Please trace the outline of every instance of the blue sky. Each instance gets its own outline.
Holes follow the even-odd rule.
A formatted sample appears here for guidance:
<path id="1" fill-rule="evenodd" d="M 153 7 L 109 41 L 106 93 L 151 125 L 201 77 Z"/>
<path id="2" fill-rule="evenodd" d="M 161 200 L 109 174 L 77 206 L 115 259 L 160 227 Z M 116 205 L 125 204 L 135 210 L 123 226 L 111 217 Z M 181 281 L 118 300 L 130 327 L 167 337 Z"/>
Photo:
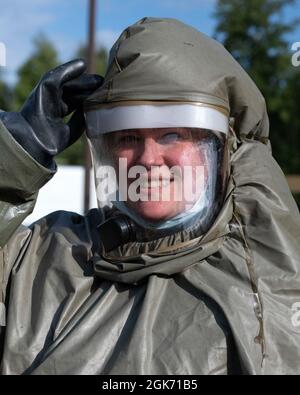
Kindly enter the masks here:
<path id="1" fill-rule="evenodd" d="M 1 69 L 3 77 L 12 84 L 15 80 L 17 68 L 23 63 L 30 54 L 33 48 L 32 42 L 33 38 L 43 34 L 53 42 L 59 52 L 60 61 L 63 62 L 73 58 L 78 46 L 86 41 L 87 33 L 87 18 L 88 0 L 0 0 L 0 42 L 5 43 L 6 49 L 7 67 Z M 214 34 L 215 22 L 213 16 L 216 0 L 97 0 L 97 42 L 109 48 L 123 30 L 129 25 L 146 16 L 167 17 L 177 18 L 188 24 L 209 35 Z M 300 16 L 300 0 L 298 0 L 297 6 L 287 9 L 283 17 L 287 21 L 294 16 Z M 300 25 L 295 33 L 289 37 L 289 47 L 296 41 L 300 41 Z"/>

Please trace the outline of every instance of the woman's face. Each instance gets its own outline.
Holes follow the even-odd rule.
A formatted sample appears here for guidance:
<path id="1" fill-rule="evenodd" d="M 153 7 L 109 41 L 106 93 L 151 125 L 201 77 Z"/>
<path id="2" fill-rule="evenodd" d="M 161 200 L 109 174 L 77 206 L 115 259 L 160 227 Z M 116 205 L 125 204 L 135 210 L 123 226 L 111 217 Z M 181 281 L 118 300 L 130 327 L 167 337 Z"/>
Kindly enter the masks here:
<path id="1" fill-rule="evenodd" d="M 199 142 L 188 128 L 162 128 L 157 129 L 143 129 L 114 132 L 113 139 L 113 159 L 116 169 L 119 169 L 119 162 L 120 158 L 127 176 L 126 185 L 126 191 L 121 191 L 122 195 L 127 192 L 127 205 L 146 220 L 159 221 L 171 218 L 193 206 L 198 199 L 204 188 L 204 180 L 207 174 L 205 153 L 201 151 Z M 141 173 L 134 170 L 141 167 L 145 170 Z M 120 179 L 119 171 L 117 170 L 118 178 Z"/>

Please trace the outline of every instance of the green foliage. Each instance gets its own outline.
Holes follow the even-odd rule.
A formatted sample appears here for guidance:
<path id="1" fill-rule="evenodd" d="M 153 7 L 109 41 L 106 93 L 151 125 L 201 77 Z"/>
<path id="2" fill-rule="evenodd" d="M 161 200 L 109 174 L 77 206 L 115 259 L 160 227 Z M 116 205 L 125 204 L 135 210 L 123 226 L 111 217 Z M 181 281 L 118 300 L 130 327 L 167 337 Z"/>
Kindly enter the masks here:
<path id="1" fill-rule="evenodd" d="M 55 48 L 52 43 L 42 36 L 35 39 L 34 42 L 34 51 L 33 53 L 18 70 L 18 81 L 15 87 L 14 94 L 14 105 L 15 111 L 19 109 L 25 101 L 30 93 L 36 85 L 44 73 L 58 65 L 58 57 L 57 52 Z"/>
<path id="2" fill-rule="evenodd" d="M 299 114 L 300 102 L 300 67 L 296 68 L 293 68 L 291 75 L 288 80 L 286 90 L 282 98 L 284 105 L 281 114 L 286 126 L 282 133 L 285 138 L 288 147 L 285 158 L 286 164 L 285 166 L 290 173 L 300 174 L 300 118 Z"/>
<path id="3" fill-rule="evenodd" d="M 55 158 L 56 162 L 60 165 L 84 165 L 84 161 L 85 141 L 85 136 L 83 135 L 71 146 L 69 147 Z"/>
<path id="4" fill-rule="evenodd" d="M 296 0 L 218 0 L 215 15 L 218 22 L 216 30 L 216 36 L 249 74 L 262 92 L 266 100 L 270 119 L 270 135 L 274 156 L 285 172 L 294 173 L 300 173 L 300 125 L 297 107 L 299 107 L 299 94 L 300 72 L 292 67 L 290 49 L 285 35 L 294 30 L 297 20 L 291 21 L 287 24 L 282 22 L 282 14 L 286 6 L 294 4 Z"/>
<path id="5" fill-rule="evenodd" d="M 97 74 L 104 76 L 106 70 L 108 57 L 108 54 L 106 49 L 102 47 L 101 47 L 96 51 L 95 58 L 95 69 Z M 86 46 L 82 46 L 78 49 L 76 57 L 77 56 L 78 57 L 84 58 L 87 62 L 87 48 Z"/>
<path id="6" fill-rule="evenodd" d="M 3 81 L 0 78 L 0 109 L 5 111 L 9 111 L 11 109 L 12 105 L 12 91 L 10 87 Z"/>

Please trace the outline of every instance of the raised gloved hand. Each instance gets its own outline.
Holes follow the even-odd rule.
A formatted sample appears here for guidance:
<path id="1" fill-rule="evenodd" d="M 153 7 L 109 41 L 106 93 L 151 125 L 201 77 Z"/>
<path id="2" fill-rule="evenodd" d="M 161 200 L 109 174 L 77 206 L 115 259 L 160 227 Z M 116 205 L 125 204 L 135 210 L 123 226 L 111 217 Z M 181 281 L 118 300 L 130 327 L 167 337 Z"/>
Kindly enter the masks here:
<path id="1" fill-rule="evenodd" d="M 99 76 L 84 73 L 86 69 L 85 61 L 81 59 L 77 59 L 62 65 L 46 73 L 32 92 L 19 113 L 0 113 L 0 118 L 17 142 L 35 159 L 43 165 L 49 167 L 52 163 L 52 158 L 64 150 L 78 139 L 85 129 L 85 125 L 82 105 L 84 100 L 96 89 L 102 84 L 103 78 Z M 74 112 L 68 123 L 64 123 L 64 117 Z"/>

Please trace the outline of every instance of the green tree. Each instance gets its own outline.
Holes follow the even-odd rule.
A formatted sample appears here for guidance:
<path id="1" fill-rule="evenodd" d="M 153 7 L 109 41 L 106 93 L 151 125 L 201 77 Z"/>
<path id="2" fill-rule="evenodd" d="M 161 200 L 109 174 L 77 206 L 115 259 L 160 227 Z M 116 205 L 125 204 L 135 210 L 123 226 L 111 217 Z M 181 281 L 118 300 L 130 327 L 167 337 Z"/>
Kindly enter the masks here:
<path id="1" fill-rule="evenodd" d="M 288 143 L 286 150 L 287 166 L 289 173 L 300 174 L 300 119 L 299 114 L 300 92 L 300 67 L 296 68 L 292 68 L 290 75 L 287 81 L 286 88 L 282 97 L 283 105 L 282 112 L 281 114 L 286 126 L 283 135 L 288 139 L 287 143 Z"/>
<path id="2" fill-rule="evenodd" d="M 84 161 L 85 137 L 83 135 L 76 143 L 71 146 L 57 157 L 57 162 L 60 164 L 84 165 Z M 95 65 L 96 73 L 103 76 L 105 72 L 107 66 L 108 54 L 106 48 L 99 48 L 96 53 L 95 61 Z M 87 59 L 86 52 L 86 46 L 81 46 L 78 50 L 75 57 L 79 57 Z"/>
<path id="3" fill-rule="evenodd" d="M 96 51 L 95 58 L 95 69 L 97 74 L 104 75 L 107 67 L 108 55 L 106 48 L 102 47 L 101 47 Z M 77 57 L 81 57 L 87 60 L 87 47 L 83 45 L 81 46 L 80 46 L 77 52 Z"/>
<path id="4" fill-rule="evenodd" d="M 9 111 L 11 110 L 12 106 L 12 90 L 1 78 L 1 74 L 0 76 L 0 110 Z"/>
<path id="5" fill-rule="evenodd" d="M 266 99 L 269 113 L 271 129 L 270 134 L 273 150 L 273 154 L 285 172 L 300 173 L 300 157 L 299 153 L 300 141 L 300 128 L 298 111 L 299 101 L 295 102 L 297 94 L 297 79 L 295 71 L 291 64 L 291 57 L 289 45 L 286 38 L 286 34 L 292 32 L 296 25 L 296 20 L 284 24 L 282 16 L 285 7 L 293 5 L 297 0 L 218 0 L 215 15 L 217 19 L 216 36 L 232 54 L 254 80 Z"/>
<path id="6" fill-rule="evenodd" d="M 29 94 L 36 85 L 44 73 L 58 65 L 58 57 L 57 52 L 55 48 L 51 42 L 43 36 L 34 39 L 34 50 L 32 54 L 18 70 L 17 74 L 18 76 L 18 80 L 14 90 L 14 106 L 17 111 L 20 108 L 27 98 Z"/>

